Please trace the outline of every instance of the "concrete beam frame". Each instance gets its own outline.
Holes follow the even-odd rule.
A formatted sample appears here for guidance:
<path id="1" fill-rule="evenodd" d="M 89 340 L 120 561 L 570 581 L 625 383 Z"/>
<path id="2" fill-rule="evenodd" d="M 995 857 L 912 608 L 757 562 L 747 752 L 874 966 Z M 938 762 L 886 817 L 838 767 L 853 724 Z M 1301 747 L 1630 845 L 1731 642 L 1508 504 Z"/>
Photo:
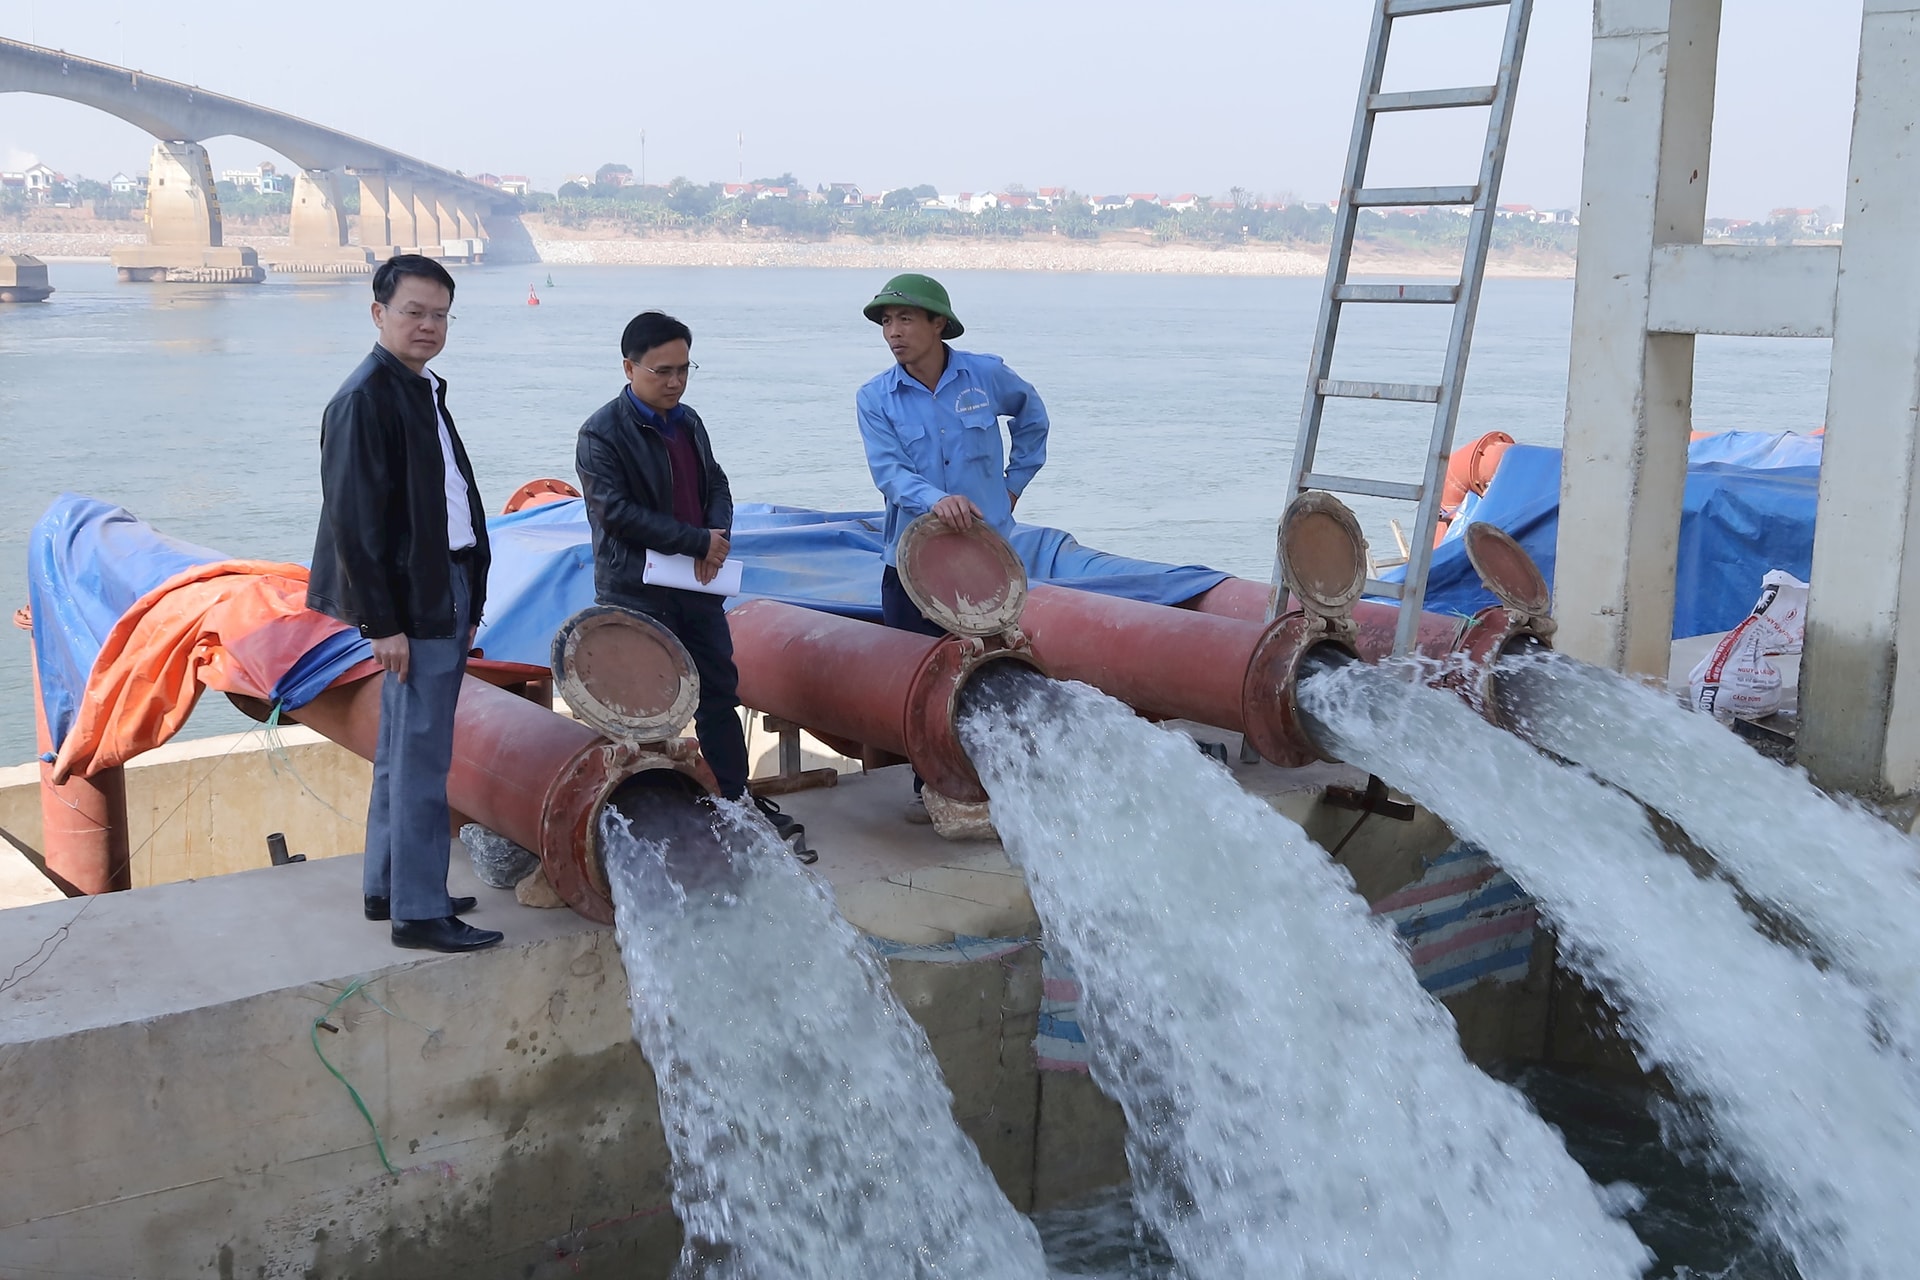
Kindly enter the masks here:
<path id="1" fill-rule="evenodd" d="M 1557 645 L 1575 657 L 1615 670 L 1664 675 L 1669 663 L 1676 558 L 1691 417 L 1693 334 L 1654 331 L 1655 255 L 1665 245 L 1700 245 L 1704 224 L 1720 14 L 1720 0 L 1599 0 L 1596 8 L 1566 421 L 1556 584 Z"/>
<path id="2" fill-rule="evenodd" d="M 1799 759 L 1821 785 L 1883 800 L 1910 800 L 1920 788 L 1920 662 L 1900 665 L 1901 651 L 1920 653 L 1920 250 L 1920 173 L 1912 141 L 1920 126 L 1920 7 L 1912 0 L 1865 0 L 1843 246 L 1704 246 L 1703 231 L 1721 0 L 1597 0 L 1568 400 L 1556 593 L 1560 648 L 1589 662 L 1636 674 L 1661 675 L 1668 670 L 1678 536 L 1690 428 L 1695 334 L 1833 338 L 1833 349 L 1800 706 Z"/>
<path id="3" fill-rule="evenodd" d="M 1914 148 L 1920 125 L 1920 7 L 1911 0 L 1865 0 L 1844 224 L 1832 321 L 1833 349 L 1801 690 L 1798 757 L 1820 785 L 1882 800 L 1909 800 L 1920 787 L 1920 469 L 1920 246 L 1920 159 Z"/>

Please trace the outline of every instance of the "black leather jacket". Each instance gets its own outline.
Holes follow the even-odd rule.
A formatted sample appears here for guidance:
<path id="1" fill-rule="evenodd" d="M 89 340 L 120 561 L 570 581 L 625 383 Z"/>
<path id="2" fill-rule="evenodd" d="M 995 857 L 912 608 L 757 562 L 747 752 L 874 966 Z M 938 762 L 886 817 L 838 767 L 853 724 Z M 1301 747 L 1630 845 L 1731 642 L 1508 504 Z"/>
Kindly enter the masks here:
<path id="1" fill-rule="evenodd" d="M 728 477 L 714 458 L 707 430 L 697 413 L 685 405 L 680 428 L 688 431 L 702 467 L 699 493 L 707 524 L 703 529 L 684 524 L 673 516 L 673 480 L 667 442 L 641 416 L 624 390 L 586 419 L 580 430 L 575 460 L 592 532 L 596 598 L 602 602 L 643 608 L 654 588 L 641 582 L 645 550 L 704 558 L 710 544 L 710 529 L 732 529 L 733 503 Z"/>
<path id="2" fill-rule="evenodd" d="M 473 619 L 482 617 L 490 555 L 484 512 L 468 458 L 445 404 L 445 381 L 430 383 L 377 344 L 325 407 L 321 431 L 322 506 L 310 576 L 308 607 L 356 626 L 364 636 L 378 638 L 402 633 L 417 638 L 449 638 L 454 626 L 444 462 L 438 439 L 435 401 L 446 420 L 454 458 L 466 482 L 476 541 L 470 575 Z"/>

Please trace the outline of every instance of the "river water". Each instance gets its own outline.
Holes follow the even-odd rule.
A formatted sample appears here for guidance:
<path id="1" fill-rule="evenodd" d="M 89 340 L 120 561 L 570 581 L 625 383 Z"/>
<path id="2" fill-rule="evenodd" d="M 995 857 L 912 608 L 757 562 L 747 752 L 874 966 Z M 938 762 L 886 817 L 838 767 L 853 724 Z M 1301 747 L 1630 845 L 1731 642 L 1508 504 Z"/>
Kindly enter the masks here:
<path id="1" fill-rule="evenodd" d="M 55 299 L 40 306 L 0 306 L 0 455 L 6 479 L 0 513 L 0 606 L 25 603 L 25 536 L 52 496 L 66 489 L 121 503 L 170 534 L 236 555 L 306 559 L 317 513 L 318 412 L 373 339 L 365 280 L 224 287 L 118 285 L 105 265 L 54 264 Z M 960 346 L 998 353 L 1039 388 L 1054 420 L 1048 465 L 1022 502 L 1022 518 L 1069 529 L 1088 545 L 1146 558 L 1203 563 L 1264 580 L 1292 446 L 1320 283 L 1309 279 L 953 272 L 945 277 L 968 331 Z M 552 267 L 503 267 L 462 270 L 449 349 L 437 362 L 490 509 L 527 478 L 572 475 L 574 433 L 585 416 L 619 389 L 617 335 L 634 311 L 661 306 L 692 325 L 699 370 L 688 396 L 709 424 L 738 498 L 840 508 L 876 505 L 853 423 L 853 391 L 890 360 L 875 328 L 858 314 L 884 273 L 817 269 Z M 1485 289 L 1459 436 L 1499 428 L 1525 443 L 1558 444 L 1563 420 L 1572 282 L 1496 279 Z M 1826 343 L 1702 338 L 1695 413 L 1702 428 L 1811 429 L 1824 417 Z M 1434 378 L 1444 349 L 1445 308 L 1348 308 L 1336 377 Z M 1429 424 L 1403 406 L 1357 406 L 1330 418 L 1321 461 L 1329 468 L 1415 479 Z M 26 636 L 0 624 L 0 763 L 30 759 L 33 739 Z M 187 734 L 226 732 L 244 724 L 221 700 L 208 700 Z M 1383 509 L 1361 507 L 1374 545 L 1392 547 Z M 542 306 L 525 305 L 529 284 L 538 284 Z"/>

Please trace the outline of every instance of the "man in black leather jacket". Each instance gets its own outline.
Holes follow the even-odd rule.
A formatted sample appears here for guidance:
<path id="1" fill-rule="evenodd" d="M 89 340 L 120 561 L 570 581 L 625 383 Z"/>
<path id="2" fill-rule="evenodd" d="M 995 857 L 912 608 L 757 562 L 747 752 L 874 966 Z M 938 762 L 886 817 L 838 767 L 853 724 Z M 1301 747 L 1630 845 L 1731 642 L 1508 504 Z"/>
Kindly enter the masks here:
<path id="1" fill-rule="evenodd" d="M 643 612 L 669 628 L 689 651 L 701 684 L 694 724 L 703 753 L 725 798 L 746 801 L 749 765 L 737 694 L 738 678 L 722 595 L 646 583 L 643 574 L 647 551 L 691 557 L 698 582 L 711 583 L 730 553 L 733 500 L 727 476 L 713 455 L 710 437 L 698 413 L 681 402 L 692 370 L 690 329 L 673 317 L 654 310 L 635 317 L 624 330 L 620 344 L 628 386 L 588 418 L 579 431 L 576 461 L 592 535 L 597 602 Z M 771 802 L 756 798 L 753 802 L 786 839 L 800 835 L 800 828 Z"/>
<path id="2" fill-rule="evenodd" d="M 353 625 L 372 642 L 373 656 L 385 670 L 363 874 L 366 918 L 390 922 L 397 946 L 447 951 L 475 950 L 501 941 L 500 932 L 473 928 L 457 917 L 477 904 L 473 898 L 450 899 L 446 885 L 450 848 L 446 779 L 451 760 L 455 708 L 468 654 L 484 604 L 490 557 L 484 510 L 469 461 L 445 404 L 446 383 L 426 367 L 444 349 L 455 283 L 440 264 L 420 255 L 398 255 L 379 267 L 372 278 L 377 345 L 327 404 L 321 430 L 322 507 L 310 578 L 307 606 Z"/>

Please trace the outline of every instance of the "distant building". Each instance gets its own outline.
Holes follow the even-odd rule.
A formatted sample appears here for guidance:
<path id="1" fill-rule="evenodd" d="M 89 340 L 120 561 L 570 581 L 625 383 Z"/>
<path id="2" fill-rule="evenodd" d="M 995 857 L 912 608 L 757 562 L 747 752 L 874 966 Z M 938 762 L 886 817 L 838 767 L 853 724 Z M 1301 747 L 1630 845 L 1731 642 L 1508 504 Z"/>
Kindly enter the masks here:
<path id="1" fill-rule="evenodd" d="M 1158 193 L 1128 193 L 1124 201 L 1126 207 L 1131 207 L 1137 204 L 1143 204 L 1157 205 L 1159 201 Z"/>
<path id="2" fill-rule="evenodd" d="M 738 199 L 751 197 L 757 189 L 754 184 L 736 182 L 724 184 L 722 191 L 723 199 Z"/>
<path id="3" fill-rule="evenodd" d="M 222 180 L 244 190 L 252 190 L 264 193 L 283 193 L 291 191 L 291 176 L 279 174 L 272 163 L 263 161 L 253 169 L 233 169 L 224 171 L 221 176 Z"/>
<path id="4" fill-rule="evenodd" d="M 1117 210 L 1126 208 L 1131 202 L 1129 197 L 1123 194 L 1111 194 L 1089 198 L 1089 203 L 1095 212 Z"/>
<path id="5" fill-rule="evenodd" d="M 862 202 L 862 192 L 857 184 L 850 182 L 835 182 L 828 185 L 828 192 L 839 196 L 845 204 L 858 204 Z"/>
<path id="6" fill-rule="evenodd" d="M 1034 194 L 1035 201 L 1043 207 L 1052 208 L 1065 200 L 1068 193 L 1065 187 L 1041 187 Z"/>
<path id="7" fill-rule="evenodd" d="M 37 163 L 19 174 L 24 191 L 30 200 L 41 203 L 52 202 L 59 188 L 65 185 L 64 178 L 45 164 Z"/>
<path id="8" fill-rule="evenodd" d="M 1788 223 L 1796 235 L 1811 235 L 1823 233 L 1827 229 L 1817 210 L 1801 208 L 1780 208 L 1769 211 L 1769 221 Z"/>
<path id="9" fill-rule="evenodd" d="M 504 194 L 524 197 L 530 194 L 531 186 L 529 178 L 525 175 L 507 174 L 500 177 L 498 187 Z M 592 180 L 575 178 L 574 181 L 584 181 L 587 185 L 591 185 Z"/>
<path id="10" fill-rule="evenodd" d="M 1177 195 L 1164 198 L 1161 202 L 1163 207 L 1176 211 L 1191 211 L 1198 207 L 1198 197 L 1193 193 L 1182 193 Z"/>
<path id="11" fill-rule="evenodd" d="M 474 176 L 472 180 L 481 186 L 493 189 L 499 188 L 502 179 L 497 175 L 485 172 Z"/>
<path id="12" fill-rule="evenodd" d="M 1539 220 L 1532 206 L 1523 204 L 1503 204 L 1498 206 L 1495 211 L 1495 217 L 1504 220 L 1514 220 L 1535 221 Z"/>
<path id="13" fill-rule="evenodd" d="M 147 190 L 148 180 L 145 174 L 134 177 L 121 172 L 115 174 L 108 184 L 110 190 L 116 195 L 126 196 L 143 194 Z"/>
<path id="14" fill-rule="evenodd" d="M 1025 209 L 1033 205 L 1035 199 L 1031 194 L 1022 192 L 1003 193 L 996 196 L 998 207 L 1013 209 Z"/>

